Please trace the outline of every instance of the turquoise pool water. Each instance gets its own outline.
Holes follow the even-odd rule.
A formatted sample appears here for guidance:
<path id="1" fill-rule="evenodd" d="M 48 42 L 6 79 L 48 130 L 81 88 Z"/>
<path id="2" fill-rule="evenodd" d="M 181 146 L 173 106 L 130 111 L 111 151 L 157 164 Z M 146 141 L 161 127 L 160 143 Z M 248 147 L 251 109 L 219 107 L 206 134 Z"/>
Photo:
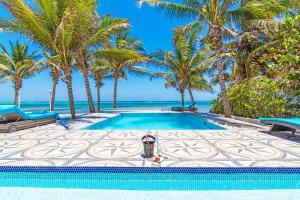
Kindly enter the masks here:
<path id="1" fill-rule="evenodd" d="M 124 113 L 117 116 L 109 119 L 95 124 L 84 129 L 88 130 L 223 130 L 224 128 L 208 122 L 206 120 L 183 113 Z"/>
<path id="2" fill-rule="evenodd" d="M 27 172 L 1 172 L 0 175 L 1 179 L 0 183 L 0 187 L 21 187 L 44 188 L 72 188 L 93 189 L 116 190 L 168 190 L 188 191 L 205 190 L 251 190 L 286 189 L 300 189 L 300 174 L 268 174 L 260 173 L 256 174 L 250 173 L 233 174 L 205 173 L 201 174 L 183 173 L 107 173 L 94 172 L 68 173 L 57 173 L 49 172 L 45 173 Z"/>

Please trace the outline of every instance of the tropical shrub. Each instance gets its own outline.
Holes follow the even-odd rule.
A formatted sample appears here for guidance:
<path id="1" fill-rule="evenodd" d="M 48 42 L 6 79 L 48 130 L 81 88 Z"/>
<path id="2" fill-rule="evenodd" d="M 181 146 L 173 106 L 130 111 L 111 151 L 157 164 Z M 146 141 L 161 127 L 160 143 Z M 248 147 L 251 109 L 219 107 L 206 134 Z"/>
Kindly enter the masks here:
<path id="1" fill-rule="evenodd" d="M 284 74 L 291 70 L 296 71 L 300 70 L 299 65 L 300 67 L 300 14 L 294 18 L 288 17 L 285 18 L 282 24 L 280 24 L 278 31 L 275 32 L 275 37 L 270 43 L 271 45 L 261 55 L 258 59 L 258 62 L 265 67 L 265 68 L 269 73 L 269 75 L 277 76 L 281 76 L 283 72 Z"/>
<path id="2" fill-rule="evenodd" d="M 300 72 L 296 73 L 291 73 L 284 75 L 280 82 L 279 83 L 280 86 L 285 95 L 285 97 L 288 103 L 287 108 L 287 116 L 294 116 L 299 117 L 300 115 Z"/>
<path id="3" fill-rule="evenodd" d="M 291 97 L 287 98 L 287 92 L 282 89 L 283 87 L 282 80 L 278 81 L 263 76 L 259 76 L 251 80 L 236 84 L 233 84 L 228 87 L 228 96 L 230 103 L 232 107 L 233 114 L 237 116 L 254 118 L 263 117 L 281 117 L 288 116 L 297 115 L 297 109 L 292 111 L 289 109 L 291 105 L 296 106 L 291 102 L 295 101 L 296 104 L 298 102 Z M 213 103 L 212 107 L 211 112 L 216 113 L 223 113 L 222 101 L 219 96 Z"/>

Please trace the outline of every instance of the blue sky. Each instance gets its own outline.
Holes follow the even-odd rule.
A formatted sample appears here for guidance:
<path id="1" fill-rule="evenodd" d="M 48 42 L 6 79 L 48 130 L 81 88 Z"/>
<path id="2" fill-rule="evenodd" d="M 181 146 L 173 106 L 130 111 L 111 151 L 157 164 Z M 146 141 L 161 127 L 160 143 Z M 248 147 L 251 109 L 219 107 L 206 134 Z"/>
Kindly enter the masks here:
<path id="1" fill-rule="evenodd" d="M 129 19 L 132 26 L 132 31 L 133 35 L 139 38 L 143 41 L 145 47 L 148 52 L 154 51 L 159 48 L 167 50 L 168 49 L 172 49 L 172 28 L 186 23 L 183 21 L 172 20 L 159 13 L 154 9 L 146 5 L 139 9 L 136 6 L 136 0 L 100 0 L 98 10 L 100 14 L 111 14 L 116 17 L 127 18 Z M 120 80 L 118 90 L 118 100 L 127 101 L 139 100 L 160 101 L 169 101 L 180 100 L 180 97 L 177 91 L 173 89 L 166 89 L 164 86 L 164 80 L 153 80 L 152 82 L 147 78 L 142 78 L 129 76 L 128 80 Z M 49 90 L 52 86 L 52 82 L 48 71 L 45 71 L 32 78 L 25 80 L 22 91 L 22 101 L 44 101 L 48 100 Z M 84 89 L 83 78 L 79 73 L 74 72 L 73 85 L 75 100 L 82 101 L 86 101 L 86 94 Z M 4 84 L 0 83 L 0 101 L 12 101 L 14 96 L 14 90 L 10 82 Z M 102 90 L 102 100 L 107 101 L 112 100 L 113 94 L 113 81 L 107 80 Z M 15 34 L 9 33 L 0 33 L 0 42 L 6 46 L 9 39 L 13 41 L 20 40 L 26 42 L 28 41 Z M 65 84 L 61 81 L 58 86 L 56 99 L 60 101 L 68 100 Z M 196 100 L 213 100 L 217 94 L 217 91 L 213 94 L 209 93 L 201 93 L 195 92 L 195 96 Z M 5 18 L 10 17 L 4 8 L 0 7 L 0 17 Z M 91 87 L 95 98 L 96 97 L 96 93 L 93 81 L 91 79 Z M 35 45 L 31 45 L 33 50 L 39 47 Z M 189 100 L 187 95 L 185 99 Z"/>

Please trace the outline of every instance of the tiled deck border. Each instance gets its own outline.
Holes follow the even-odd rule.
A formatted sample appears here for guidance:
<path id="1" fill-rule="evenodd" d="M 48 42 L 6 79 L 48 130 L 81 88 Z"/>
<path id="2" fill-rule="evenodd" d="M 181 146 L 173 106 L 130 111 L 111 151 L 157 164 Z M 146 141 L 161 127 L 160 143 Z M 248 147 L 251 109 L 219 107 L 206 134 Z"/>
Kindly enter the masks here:
<path id="1" fill-rule="evenodd" d="M 236 173 L 266 173 L 270 174 L 295 173 L 300 173 L 300 168 L 278 167 L 220 167 L 214 168 L 216 167 L 203 167 L 199 168 L 187 167 L 164 167 L 160 168 L 154 167 L 43 167 L 13 166 L 0 166 L 0 172 L 47 172 L 64 173 L 62 172 L 71 173 L 115 173 L 201 173 L 231 173 L 229 174 Z"/>

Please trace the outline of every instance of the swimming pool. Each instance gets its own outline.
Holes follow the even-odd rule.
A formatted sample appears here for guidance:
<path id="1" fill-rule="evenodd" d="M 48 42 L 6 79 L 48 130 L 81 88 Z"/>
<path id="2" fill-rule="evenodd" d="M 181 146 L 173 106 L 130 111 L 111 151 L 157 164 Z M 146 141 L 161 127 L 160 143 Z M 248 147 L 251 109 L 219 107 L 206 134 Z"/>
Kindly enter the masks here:
<path id="1" fill-rule="evenodd" d="M 216 125 L 205 120 L 185 113 L 123 113 L 117 116 L 103 121 L 92 125 L 83 129 L 87 130 L 224 130 L 224 128 Z"/>
<path id="2" fill-rule="evenodd" d="M 145 191 L 147 190 L 164 191 L 168 190 L 177 191 L 218 190 L 259 190 L 282 189 L 300 189 L 300 169 L 278 168 L 280 169 L 264 168 L 226 168 L 222 169 L 218 168 L 130 168 L 106 167 L 74 168 L 22 167 L 6 167 L 5 170 L 1 170 L 0 175 L 1 179 L 0 183 L 0 187 L 20 187 L 43 188 L 65 188 L 117 190 L 140 190 Z"/>

